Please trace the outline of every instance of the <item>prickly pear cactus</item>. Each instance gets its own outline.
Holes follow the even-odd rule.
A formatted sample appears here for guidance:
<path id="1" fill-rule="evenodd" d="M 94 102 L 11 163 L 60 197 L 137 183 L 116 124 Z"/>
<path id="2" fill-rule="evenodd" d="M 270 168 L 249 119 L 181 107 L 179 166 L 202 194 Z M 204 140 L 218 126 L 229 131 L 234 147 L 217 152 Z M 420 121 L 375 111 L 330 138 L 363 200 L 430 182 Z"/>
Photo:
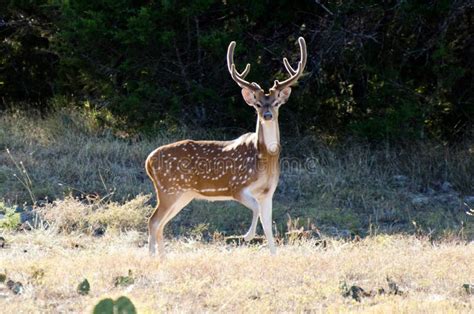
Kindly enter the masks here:
<path id="1" fill-rule="evenodd" d="M 93 314 L 135 314 L 137 313 L 136 309 L 134 305 L 129 298 L 123 296 L 115 300 L 108 298 L 102 300 L 94 307 Z"/>

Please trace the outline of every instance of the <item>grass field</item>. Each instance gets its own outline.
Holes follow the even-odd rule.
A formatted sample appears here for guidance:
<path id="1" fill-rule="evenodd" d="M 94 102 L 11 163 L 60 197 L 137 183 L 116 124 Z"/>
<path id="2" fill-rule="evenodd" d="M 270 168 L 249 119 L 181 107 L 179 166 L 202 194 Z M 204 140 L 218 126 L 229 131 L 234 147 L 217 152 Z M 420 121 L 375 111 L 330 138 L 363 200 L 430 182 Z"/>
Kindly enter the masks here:
<path id="1" fill-rule="evenodd" d="M 174 218 L 166 229 L 168 258 L 164 261 L 150 258 L 145 247 L 147 219 L 155 204 L 152 187 L 143 169 L 143 163 L 148 153 L 157 146 L 184 138 L 223 138 L 217 134 L 183 130 L 148 136 L 141 134 L 126 134 L 98 125 L 94 113 L 63 110 L 44 118 L 11 111 L 0 116 L 0 276 L 0 312 L 10 313 L 65 312 L 88 313 L 102 298 L 128 296 L 140 313 L 161 312 L 249 312 L 472 313 L 474 308 L 474 144 L 471 138 L 451 146 L 438 140 L 395 145 L 384 143 L 375 145 L 361 141 L 334 142 L 320 134 L 294 138 L 282 137 L 284 159 L 295 162 L 296 167 L 284 168 L 274 199 L 273 227 L 280 244 L 276 256 L 270 256 L 265 244 L 241 246 L 227 242 L 226 236 L 244 233 L 250 225 L 251 211 L 238 204 L 230 202 L 193 202 Z M 90 284 L 90 292 L 85 295 L 78 294 L 77 287 L 85 278 Z"/>
<path id="2" fill-rule="evenodd" d="M 282 129 L 282 172 L 275 196 L 273 217 L 280 233 L 286 232 L 288 218 L 300 218 L 300 227 L 314 224 L 325 233 L 336 236 L 358 235 L 365 236 L 375 229 L 388 233 L 408 232 L 415 233 L 423 232 L 438 236 L 461 233 L 468 239 L 474 239 L 474 219 L 464 213 L 474 206 L 474 142 L 470 139 L 449 145 L 441 141 L 414 142 L 395 145 L 387 143 L 372 144 L 359 140 L 335 141 L 320 134 L 289 138 Z M 219 132 L 210 133 L 203 130 L 175 130 L 161 131 L 153 136 L 138 134 L 127 134 L 99 125 L 94 112 L 83 112 L 65 109 L 43 118 L 18 112 L 6 112 L 0 116 L 0 214 L 2 210 L 2 200 L 6 207 L 15 207 L 34 202 L 42 204 L 59 201 L 51 216 L 56 217 L 55 210 L 63 213 L 76 212 L 78 208 L 86 211 L 77 215 L 72 214 L 73 219 L 85 220 L 84 226 L 110 223 L 108 216 L 122 216 L 119 220 L 125 227 L 144 228 L 144 217 L 155 203 L 151 183 L 144 172 L 144 159 L 155 147 L 180 139 L 233 138 L 229 131 L 225 137 Z M 175 235 L 182 235 L 196 228 L 233 234 L 244 233 L 251 218 L 251 211 L 233 203 L 193 202 L 171 222 L 169 230 Z M 59 203 L 70 196 L 79 198 L 81 202 Z M 100 217 L 93 212 L 97 205 L 102 208 Z M 237 130 L 235 136 L 252 130 Z M 134 218 L 130 223 L 130 210 Z M 93 205 L 86 207 L 92 199 Z"/>
<path id="3" fill-rule="evenodd" d="M 55 230 L 42 230 L 25 233 L 5 233 L 6 247 L 0 250 L 0 272 L 5 272 L 8 279 L 23 283 L 23 294 L 16 295 L 4 285 L 0 283 L 0 307 L 4 313 L 73 312 L 79 313 L 90 312 L 101 298 L 127 296 L 133 302 L 139 313 L 164 312 L 313 312 L 347 313 L 472 313 L 474 309 L 474 295 L 469 295 L 463 284 L 474 282 L 474 242 L 454 241 L 431 242 L 426 238 L 417 238 L 413 236 L 374 236 L 356 241 L 325 239 L 323 246 L 321 241 L 308 240 L 279 246 L 277 256 L 269 256 L 268 248 L 257 246 L 237 246 L 223 242 L 204 243 L 191 238 L 169 241 L 167 247 L 168 255 L 165 261 L 149 257 L 143 243 L 146 235 L 136 232 L 109 234 L 98 238 L 80 234 L 58 235 Z M 79 295 L 77 285 L 85 278 L 91 283 L 89 295 Z M 116 284 L 119 275 L 126 279 Z"/>

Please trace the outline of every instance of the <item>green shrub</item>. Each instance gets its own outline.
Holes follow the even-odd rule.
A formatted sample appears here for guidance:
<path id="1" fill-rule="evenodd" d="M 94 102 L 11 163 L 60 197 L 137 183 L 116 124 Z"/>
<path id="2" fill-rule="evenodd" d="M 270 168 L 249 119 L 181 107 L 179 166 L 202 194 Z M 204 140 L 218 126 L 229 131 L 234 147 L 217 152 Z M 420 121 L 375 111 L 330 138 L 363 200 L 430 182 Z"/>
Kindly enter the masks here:
<path id="1" fill-rule="evenodd" d="M 0 213 L 3 212 L 4 214 L 4 218 L 0 220 L 0 229 L 10 229 L 8 230 L 15 229 L 21 223 L 20 216 L 20 214 L 16 212 L 14 207 L 10 207 L 6 206 L 4 202 L 0 202 Z"/>
<path id="2" fill-rule="evenodd" d="M 176 1 L 42 1 L 15 1 L 0 5 L 0 68 L 0 108 L 26 106 L 45 110 L 58 104 L 54 100 L 58 97 L 72 98 L 74 104 L 89 108 L 105 108 L 114 118 L 102 120 L 128 132 L 180 129 L 184 127 L 218 129 L 229 135 L 234 135 L 229 126 L 250 129 L 254 127 L 254 114 L 241 99 L 239 89 L 230 77 L 225 64 L 226 47 L 230 41 L 237 40 L 236 61 L 240 69 L 247 61 L 253 65 L 248 79 L 268 88 L 274 79 L 284 79 L 287 75 L 280 60 L 286 55 L 294 63 L 299 53 L 294 44 L 297 36 L 304 36 L 308 43 L 308 63 L 306 71 L 290 101 L 283 109 L 281 123 L 287 134 L 313 134 L 318 131 L 334 136 L 353 134 L 373 140 L 388 139 L 394 141 L 430 138 L 453 139 L 468 135 L 472 128 L 474 93 L 472 86 L 473 68 L 469 40 L 471 6 L 469 1 L 406 1 L 394 6 L 383 2 L 365 1 L 349 2 L 329 0 L 323 5 L 308 1 L 235 1 L 199 0 L 190 2 Z"/>

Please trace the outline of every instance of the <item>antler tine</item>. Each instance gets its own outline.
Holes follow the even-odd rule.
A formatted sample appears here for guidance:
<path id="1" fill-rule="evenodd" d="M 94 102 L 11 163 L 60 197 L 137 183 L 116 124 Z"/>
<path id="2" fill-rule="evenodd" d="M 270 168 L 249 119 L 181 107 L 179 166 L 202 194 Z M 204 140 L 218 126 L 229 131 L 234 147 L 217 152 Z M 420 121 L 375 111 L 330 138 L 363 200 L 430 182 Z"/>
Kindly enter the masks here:
<path id="1" fill-rule="evenodd" d="M 232 64 L 231 67 L 231 75 L 235 82 L 241 87 L 250 89 L 254 91 L 261 91 L 262 89 L 258 84 L 254 82 L 250 83 L 239 76 L 239 75 L 235 69 L 235 64 Z"/>
<path id="2" fill-rule="evenodd" d="M 281 82 L 277 80 L 274 81 L 274 86 L 271 88 L 281 90 L 285 88 L 294 84 L 298 80 L 301 75 L 303 71 L 302 62 L 300 61 L 294 75 L 293 75 L 289 78 L 286 80 Z"/>
<path id="3" fill-rule="evenodd" d="M 289 73 L 291 76 L 292 74 L 292 76 L 296 74 L 296 70 L 293 69 L 289 63 L 288 59 L 285 57 L 284 56 L 283 61 L 284 65 L 286 69 Z"/>
<path id="4" fill-rule="evenodd" d="M 307 61 L 307 50 L 306 43 L 303 37 L 299 37 L 298 40 L 300 48 L 301 60 L 302 64 L 302 68 L 304 69 L 306 65 Z"/>
<path id="5" fill-rule="evenodd" d="M 236 41 L 232 41 L 229 46 L 228 48 L 227 59 L 227 63 L 229 72 L 231 73 L 231 65 L 234 64 L 233 56 L 234 54 L 234 50 L 236 45 Z M 250 70 L 250 64 L 248 63 L 242 73 L 239 73 L 236 69 L 236 74 L 243 79 L 246 77 Z"/>
<path id="6" fill-rule="evenodd" d="M 228 69 L 231 75 L 234 80 L 240 87 L 244 88 L 244 87 L 255 91 L 262 90 L 260 86 L 254 82 L 250 83 L 244 79 L 248 74 L 250 70 L 250 64 L 247 64 L 244 70 L 240 73 L 236 70 L 233 57 L 234 51 L 236 45 L 236 41 L 232 41 L 229 45 L 227 55 L 227 63 Z"/>
<path id="7" fill-rule="evenodd" d="M 298 37 L 298 41 L 300 48 L 301 61 L 298 62 L 298 66 L 296 70 L 290 65 L 287 58 L 283 58 L 283 62 L 286 69 L 291 76 L 286 81 L 280 82 L 276 79 L 272 89 L 282 89 L 286 87 L 294 84 L 299 78 L 302 74 L 307 62 L 307 52 L 306 43 L 303 37 Z"/>

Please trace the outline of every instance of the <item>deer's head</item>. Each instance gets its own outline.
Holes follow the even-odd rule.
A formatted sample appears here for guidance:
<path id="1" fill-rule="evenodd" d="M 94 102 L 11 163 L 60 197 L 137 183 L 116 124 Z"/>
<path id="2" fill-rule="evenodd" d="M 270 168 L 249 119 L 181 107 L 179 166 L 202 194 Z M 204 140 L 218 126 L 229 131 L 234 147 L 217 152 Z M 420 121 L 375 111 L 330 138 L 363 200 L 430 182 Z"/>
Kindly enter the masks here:
<path id="1" fill-rule="evenodd" d="M 278 111 L 280 106 L 288 101 L 291 91 L 291 86 L 296 83 L 299 78 L 302 74 L 306 64 L 307 56 L 306 44 L 303 37 L 299 37 L 298 41 L 300 48 L 301 59 L 296 69 L 291 66 L 286 57 L 283 60 L 284 65 L 291 77 L 281 82 L 275 80 L 274 84 L 267 94 L 264 91 L 258 84 L 254 82 L 250 83 L 244 79 L 250 71 L 250 64 L 247 64 L 244 70 L 240 73 L 236 70 L 233 57 L 236 42 L 231 42 L 228 48 L 227 57 L 227 61 L 228 69 L 233 79 L 242 89 L 242 95 L 246 103 L 256 109 L 260 122 L 264 123 L 278 120 Z"/>

